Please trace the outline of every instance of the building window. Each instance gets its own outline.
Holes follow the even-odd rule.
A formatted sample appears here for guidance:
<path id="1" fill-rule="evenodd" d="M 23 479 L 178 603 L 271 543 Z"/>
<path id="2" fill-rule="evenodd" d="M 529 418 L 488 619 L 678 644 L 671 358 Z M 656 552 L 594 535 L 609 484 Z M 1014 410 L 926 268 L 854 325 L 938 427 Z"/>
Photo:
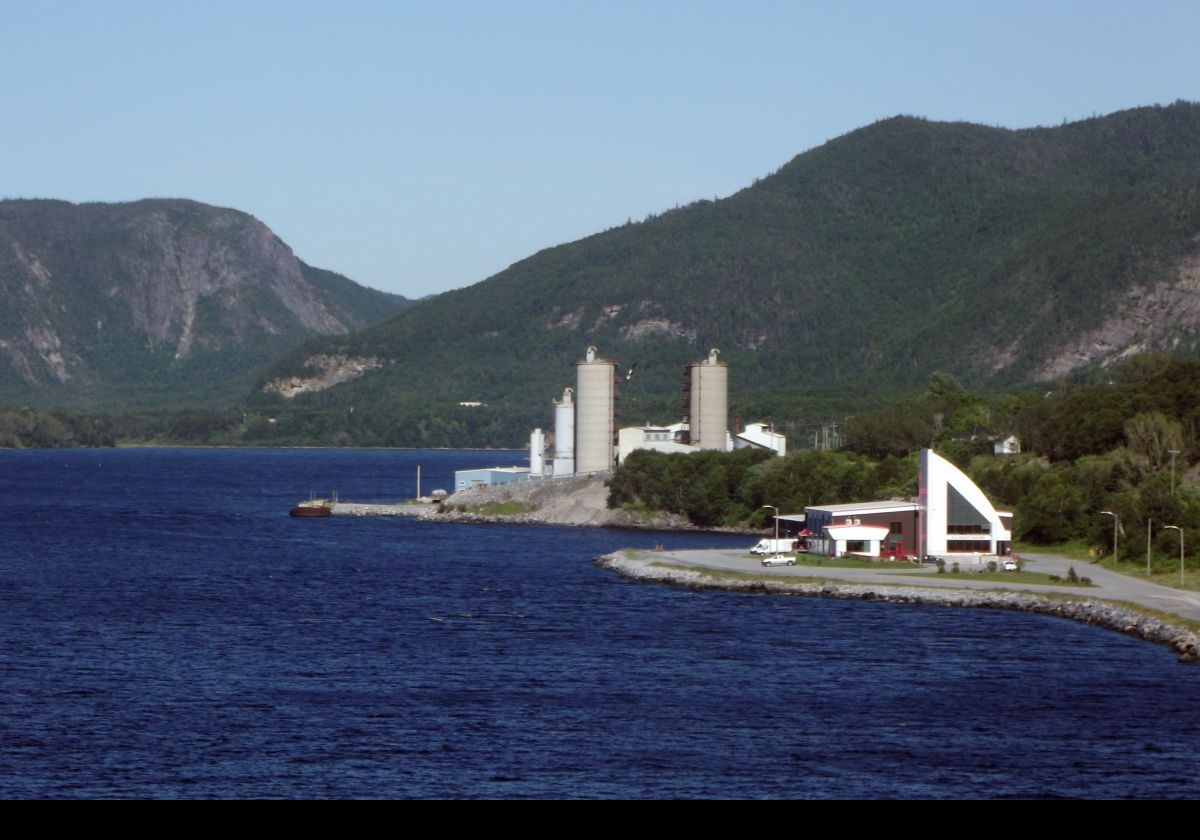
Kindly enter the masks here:
<path id="1" fill-rule="evenodd" d="M 947 540 L 947 551 L 952 553 L 956 552 L 973 553 L 988 553 L 991 549 L 991 544 L 989 540 Z"/>
<path id="2" fill-rule="evenodd" d="M 951 485 L 947 484 L 947 534 L 990 534 L 990 522 Z"/>

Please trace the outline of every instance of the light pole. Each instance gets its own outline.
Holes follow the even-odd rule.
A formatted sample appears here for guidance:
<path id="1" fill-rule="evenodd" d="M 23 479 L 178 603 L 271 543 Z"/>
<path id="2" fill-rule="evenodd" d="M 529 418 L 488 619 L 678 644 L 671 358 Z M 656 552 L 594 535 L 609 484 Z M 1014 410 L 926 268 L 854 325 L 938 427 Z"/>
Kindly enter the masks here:
<path id="1" fill-rule="evenodd" d="M 772 548 L 774 552 L 778 553 L 778 544 L 779 538 L 778 534 L 779 526 L 779 511 L 778 507 L 771 505 L 763 505 L 761 509 L 772 509 L 774 512 L 774 537 L 775 541 Z"/>
<path id="2" fill-rule="evenodd" d="M 1183 530 L 1178 526 L 1171 525 L 1167 526 L 1164 526 L 1164 529 L 1173 529 L 1179 531 L 1180 545 L 1180 586 L 1183 587 L 1184 583 L 1184 539 Z"/>
<path id="3" fill-rule="evenodd" d="M 1114 559 L 1114 568 L 1118 557 L 1118 533 L 1120 526 L 1120 519 L 1117 513 L 1109 511 L 1099 511 L 1103 515 L 1108 515 L 1114 517 L 1113 549 Z"/>
<path id="4" fill-rule="evenodd" d="M 1147 520 L 1147 549 L 1146 572 L 1148 577 L 1151 573 L 1151 545 L 1152 523 L 1152 518 Z"/>

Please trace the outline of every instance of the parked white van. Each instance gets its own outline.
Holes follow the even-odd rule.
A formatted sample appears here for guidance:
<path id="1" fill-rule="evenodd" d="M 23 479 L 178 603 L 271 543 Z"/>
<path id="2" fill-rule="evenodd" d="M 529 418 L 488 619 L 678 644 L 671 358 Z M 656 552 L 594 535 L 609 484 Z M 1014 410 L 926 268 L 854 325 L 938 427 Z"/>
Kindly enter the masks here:
<path id="1" fill-rule="evenodd" d="M 795 550 L 794 545 L 795 541 L 791 538 L 771 539 L 767 538 L 762 540 L 750 549 L 750 553 L 756 556 L 791 552 Z"/>

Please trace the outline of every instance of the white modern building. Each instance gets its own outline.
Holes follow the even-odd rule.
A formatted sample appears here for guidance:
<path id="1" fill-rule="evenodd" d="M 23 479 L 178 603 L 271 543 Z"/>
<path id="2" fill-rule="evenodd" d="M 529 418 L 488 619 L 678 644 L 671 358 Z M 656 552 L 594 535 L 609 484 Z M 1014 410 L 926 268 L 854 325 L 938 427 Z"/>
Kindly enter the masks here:
<path id="1" fill-rule="evenodd" d="M 978 487 L 957 467 L 931 450 L 923 450 L 919 456 L 918 501 L 892 500 L 808 506 L 803 516 L 780 516 L 781 533 L 801 539 L 809 552 L 833 556 L 848 554 L 869 557 L 894 556 L 932 557 L 963 562 L 983 562 L 989 557 L 1009 555 L 1013 513 L 996 509 Z"/>
<path id="2" fill-rule="evenodd" d="M 956 555 L 1008 555 L 1011 545 L 1012 512 L 996 510 L 980 489 L 957 467 L 927 448 L 921 452 L 918 485 L 918 500 L 922 510 L 921 555 L 938 557 Z"/>

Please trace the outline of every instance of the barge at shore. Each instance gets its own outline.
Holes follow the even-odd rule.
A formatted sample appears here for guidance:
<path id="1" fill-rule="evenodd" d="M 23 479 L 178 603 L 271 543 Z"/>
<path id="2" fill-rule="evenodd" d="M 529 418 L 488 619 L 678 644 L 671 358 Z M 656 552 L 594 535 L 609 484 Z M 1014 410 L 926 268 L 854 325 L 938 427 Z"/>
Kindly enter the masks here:
<path id="1" fill-rule="evenodd" d="M 333 515 L 333 509 L 337 502 L 336 493 L 333 499 L 320 499 L 312 496 L 307 500 L 299 503 L 290 509 L 289 515 L 293 517 L 328 517 Z"/>

